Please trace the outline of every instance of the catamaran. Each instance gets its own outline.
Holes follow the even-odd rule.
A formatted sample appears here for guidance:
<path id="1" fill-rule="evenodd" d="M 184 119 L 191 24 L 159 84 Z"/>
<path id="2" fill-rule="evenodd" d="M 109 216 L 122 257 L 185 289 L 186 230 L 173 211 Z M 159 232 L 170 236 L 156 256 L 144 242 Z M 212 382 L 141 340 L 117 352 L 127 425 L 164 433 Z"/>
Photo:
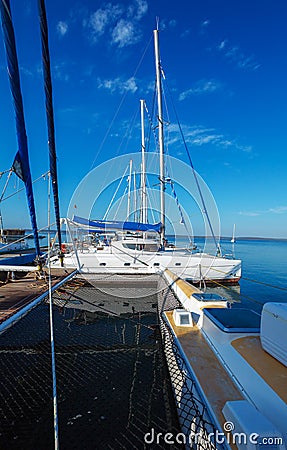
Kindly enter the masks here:
<path id="1" fill-rule="evenodd" d="M 157 110 L 157 120 L 159 155 L 160 204 L 160 222 L 156 224 L 147 224 L 146 179 L 144 150 L 145 146 L 143 130 L 142 134 L 142 172 L 141 183 L 142 201 L 140 217 L 140 221 L 136 222 L 124 221 L 90 220 L 76 216 L 71 219 L 64 219 L 69 232 L 73 226 L 86 230 L 86 235 L 92 236 L 96 231 L 109 232 L 114 232 L 113 236 L 106 240 L 104 244 L 95 238 L 79 243 L 77 238 L 73 238 L 70 246 L 65 245 L 63 249 L 66 253 L 64 260 L 64 267 L 76 267 L 83 273 L 96 273 L 100 272 L 117 273 L 152 273 L 159 270 L 168 268 L 181 277 L 192 282 L 202 282 L 217 281 L 227 283 L 237 283 L 241 276 L 241 260 L 223 258 L 219 243 L 217 243 L 216 255 L 196 252 L 192 249 L 181 249 L 174 247 L 168 247 L 165 235 L 166 229 L 165 194 L 167 179 L 165 164 L 164 137 L 164 124 L 162 102 L 162 73 L 159 48 L 159 32 L 157 28 L 154 32 L 155 64 L 156 70 Z M 51 261 L 52 268 L 62 264 L 56 255 Z M 141 101 L 141 119 L 143 123 L 143 101 Z M 212 236 L 216 242 L 215 236 L 208 218 Z M 206 208 L 202 198 L 203 209 L 206 213 Z M 195 177 L 195 172 L 192 165 L 192 171 Z"/>

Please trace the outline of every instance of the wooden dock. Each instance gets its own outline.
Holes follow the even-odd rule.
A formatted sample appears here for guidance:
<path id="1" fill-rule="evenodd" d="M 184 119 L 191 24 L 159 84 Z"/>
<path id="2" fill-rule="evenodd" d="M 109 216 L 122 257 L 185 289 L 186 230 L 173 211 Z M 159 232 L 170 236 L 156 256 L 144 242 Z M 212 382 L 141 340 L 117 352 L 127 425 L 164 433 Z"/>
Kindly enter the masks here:
<path id="1" fill-rule="evenodd" d="M 28 273 L 22 278 L 14 280 L 9 280 L 7 283 L 0 285 L 0 323 L 2 323 L 33 301 L 46 292 L 48 293 L 48 281 L 47 270 L 45 269 L 44 277 L 40 279 L 36 277 L 34 273 Z M 52 286 L 56 285 L 73 273 L 73 269 L 54 269 L 52 272 Z"/>

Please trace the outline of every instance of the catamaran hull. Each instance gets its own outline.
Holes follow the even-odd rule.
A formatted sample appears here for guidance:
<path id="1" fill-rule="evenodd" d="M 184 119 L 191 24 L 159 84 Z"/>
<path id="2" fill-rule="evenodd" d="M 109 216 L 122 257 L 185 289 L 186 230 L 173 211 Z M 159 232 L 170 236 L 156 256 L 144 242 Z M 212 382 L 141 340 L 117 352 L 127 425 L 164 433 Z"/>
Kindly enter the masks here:
<path id="1" fill-rule="evenodd" d="M 167 268 L 177 275 L 184 279 L 194 283 L 205 282 L 215 282 L 233 284 L 237 283 L 241 276 L 241 261 L 212 256 L 207 254 L 179 254 L 175 252 L 160 252 L 153 254 L 144 253 L 132 255 L 126 255 L 110 253 L 104 251 L 96 253 L 86 252 L 78 253 L 77 256 L 73 252 L 65 256 L 64 261 L 64 266 L 68 268 L 76 268 L 80 267 L 83 274 L 102 273 L 141 274 L 151 274 Z M 56 267 L 60 264 L 56 257 L 52 262 L 52 266 Z"/>

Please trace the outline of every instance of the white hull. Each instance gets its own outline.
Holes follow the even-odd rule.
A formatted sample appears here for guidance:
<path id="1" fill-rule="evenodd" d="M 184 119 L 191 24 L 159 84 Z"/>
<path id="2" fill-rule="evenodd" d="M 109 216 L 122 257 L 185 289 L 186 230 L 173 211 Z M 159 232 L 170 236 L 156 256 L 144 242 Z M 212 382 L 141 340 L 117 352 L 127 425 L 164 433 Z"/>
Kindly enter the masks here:
<path id="1" fill-rule="evenodd" d="M 241 276 L 241 261 L 212 256 L 204 253 L 192 254 L 190 252 L 169 250 L 162 252 L 132 252 L 128 253 L 114 252 L 108 247 L 98 251 L 91 247 L 76 254 L 72 252 L 66 255 L 64 259 L 64 266 L 68 268 L 74 268 L 80 265 L 82 273 L 101 273 L 105 272 L 110 273 L 153 273 L 168 268 L 182 278 L 197 282 L 203 280 L 207 281 L 217 280 L 227 282 L 237 282 Z M 59 267 L 59 262 L 58 258 L 54 258 L 51 262 L 53 267 Z"/>

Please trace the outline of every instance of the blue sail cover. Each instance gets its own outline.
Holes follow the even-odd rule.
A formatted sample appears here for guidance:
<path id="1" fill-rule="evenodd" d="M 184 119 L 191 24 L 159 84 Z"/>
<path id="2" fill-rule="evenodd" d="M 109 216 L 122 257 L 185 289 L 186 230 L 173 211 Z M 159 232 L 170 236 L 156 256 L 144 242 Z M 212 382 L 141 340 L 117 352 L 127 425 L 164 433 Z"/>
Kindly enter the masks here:
<path id="1" fill-rule="evenodd" d="M 54 201 L 55 214 L 59 246 L 61 249 L 61 238 L 60 215 L 58 188 L 57 163 L 54 118 L 52 84 L 50 59 L 48 37 L 48 29 L 45 4 L 44 0 L 38 0 L 38 2 L 42 47 L 42 56 L 44 79 L 44 86 L 46 102 L 46 111 L 48 131 L 49 161 L 50 159 L 50 170 L 52 181 L 52 185 Z"/>
<path id="2" fill-rule="evenodd" d="M 14 104 L 18 146 L 18 150 L 13 165 L 13 169 L 18 176 L 25 182 L 26 192 L 34 238 L 37 256 L 40 256 L 40 249 L 38 235 L 35 209 L 30 168 L 28 154 L 28 145 L 25 125 L 23 104 L 21 91 L 19 70 L 15 39 L 14 31 L 13 27 L 9 0 L 0 0 L 0 4 L 2 24 L 7 60 L 8 71 L 10 86 Z"/>
<path id="3" fill-rule="evenodd" d="M 73 221 L 77 224 L 85 226 L 92 228 L 93 227 L 97 229 L 113 230 L 132 231 L 151 231 L 159 233 L 162 227 L 161 223 L 154 224 L 150 224 L 137 222 L 133 222 L 125 221 L 127 222 L 120 221 L 116 221 L 98 220 L 94 221 L 77 216 L 73 216 Z"/>

